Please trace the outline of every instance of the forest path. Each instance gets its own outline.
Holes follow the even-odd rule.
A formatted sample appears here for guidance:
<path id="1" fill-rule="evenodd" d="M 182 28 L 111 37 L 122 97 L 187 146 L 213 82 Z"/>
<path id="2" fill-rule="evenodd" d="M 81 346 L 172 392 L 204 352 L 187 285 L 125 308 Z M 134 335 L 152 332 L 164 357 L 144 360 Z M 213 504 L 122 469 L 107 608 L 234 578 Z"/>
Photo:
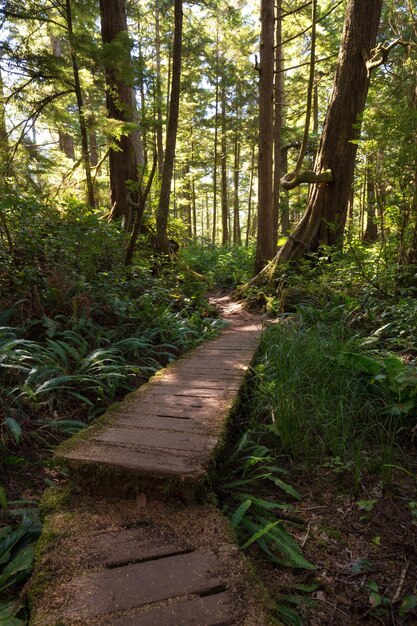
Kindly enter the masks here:
<path id="1" fill-rule="evenodd" d="M 212 296 L 212 303 L 221 308 L 223 317 L 229 321 L 229 327 L 218 337 L 207 342 L 163 370 L 148 383 L 126 397 L 124 401 L 108 411 L 95 427 L 82 435 L 82 439 L 72 441 L 58 450 L 57 456 L 72 468 L 82 468 L 84 472 L 90 466 L 103 466 L 125 473 L 155 479 L 166 479 L 194 484 L 204 480 L 242 382 L 260 339 L 261 329 L 260 317 L 242 310 L 241 305 L 231 301 L 230 296 Z"/>
<path id="2" fill-rule="evenodd" d="M 230 323 L 220 336 L 207 342 L 167 368 L 113 409 L 81 439 L 76 438 L 57 452 L 58 459 L 71 467 L 69 493 L 46 519 L 33 582 L 31 625 L 36 626 L 110 625 L 115 626 L 225 626 L 231 624 L 251 626 L 269 624 L 259 594 L 243 558 L 233 541 L 227 521 L 215 507 L 210 505 L 184 504 L 184 498 L 195 492 L 208 475 L 209 468 L 224 437 L 227 420 L 261 336 L 261 317 L 244 311 L 225 294 L 211 299 Z M 166 505 L 160 497 L 168 492 L 171 499 Z M 126 484 L 136 498 L 126 498 Z"/>

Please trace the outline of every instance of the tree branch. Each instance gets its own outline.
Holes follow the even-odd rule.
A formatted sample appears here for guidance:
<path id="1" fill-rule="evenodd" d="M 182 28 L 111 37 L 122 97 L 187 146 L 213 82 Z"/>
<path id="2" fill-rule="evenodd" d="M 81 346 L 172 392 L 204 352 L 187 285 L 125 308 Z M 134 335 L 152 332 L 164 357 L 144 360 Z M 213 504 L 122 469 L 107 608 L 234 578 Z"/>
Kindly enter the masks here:
<path id="1" fill-rule="evenodd" d="M 370 59 L 365 51 L 361 51 L 366 62 L 367 73 L 369 77 L 373 69 L 386 64 L 388 60 L 389 53 L 398 43 L 402 43 L 400 37 L 397 38 L 388 45 L 378 44 L 372 52 L 372 56 Z"/>
<path id="2" fill-rule="evenodd" d="M 286 190 L 290 190 L 295 188 L 303 183 L 316 184 L 333 182 L 334 178 L 331 170 L 325 170 L 316 174 L 313 170 L 302 170 L 294 177 L 293 173 L 287 174 L 281 179 L 281 183 L 282 187 Z"/>

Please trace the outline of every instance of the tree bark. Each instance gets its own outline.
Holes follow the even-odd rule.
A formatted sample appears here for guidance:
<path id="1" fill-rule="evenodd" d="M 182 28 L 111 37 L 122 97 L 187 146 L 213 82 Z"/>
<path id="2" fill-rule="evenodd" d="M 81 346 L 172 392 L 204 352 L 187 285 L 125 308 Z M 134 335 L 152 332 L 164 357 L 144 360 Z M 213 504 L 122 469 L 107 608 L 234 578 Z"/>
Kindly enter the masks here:
<path id="1" fill-rule="evenodd" d="M 283 190 L 283 194 L 280 202 L 281 233 L 285 235 L 289 234 L 291 229 L 290 216 L 290 211 L 289 194 L 287 190 Z M 282 171 L 288 171 L 288 147 L 284 146 L 281 151 L 282 165 Z"/>
<path id="2" fill-rule="evenodd" d="M 408 264 L 412 264 L 417 265 L 417 135 L 415 132 L 416 155 L 414 165 L 413 188 L 413 195 L 411 203 L 411 210 L 410 212 L 414 221 L 414 226 L 412 240 L 407 253 L 406 259 Z M 415 73 L 415 87 L 410 104 L 412 109 L 417 113 L 417 73 Z M 417 130 L 417 124 L 415 121 L 413 125 L 414 130 Z"/>
<path id="3" fill-rule="evenodd" d="M 227 178 L 227 138 L 226 134 L 227 130 L 226 123 L 226 92 L 225 77 L 223 73 L 221 88 L 221 198 L 222 220 L 222 245 L 226 245 L 229 241 L 228 214 L 228 201 Z"/>
<path id="4" fill-rule="evenodd" d="M 364 235 L 364 242 L 368 243 L 372 243 L 376 241 L 378 237 L 378 229 L 376 217 L 376 206 L 375 183 L 374 177 L 375 173 L 373 170 L 373 162 L 370 156 L 368 157 L 366 165 L 366 214 L 367 218 L 366 223 L 366 229 Z"/>
<path id="5" fill-rule="evenodd" d="M 9 143 L 7 130 L 6 123 L 6 114 L 4 102 L 4 93 L 2 73 L 0 68 L 0 175 L 1 179 L 8 174 L 9 169 L 11 164 L 9 160 Z"/>
<path id="6" fill-rule="evenodd" d="M 250 177 L 249 184 L 248 209 L 247 218 L 247 226 L 246 233 L 245 246 L 248 247 L 249 243 L 249 237 L 252 232 L 252 207 L 253 185 L 254 176 L 255 158 L 255 142 L 252 144 L 251 155 Z"/>
<path id="7" fill-rule="evenodd" d="M 349 0 L 346 11 L 342 40 L 333 90 L 324 124 L 323 132 L 314 168 L 317 175 L 330 170 L 334 178 L 331 182 L 316 184 L 312 189 L 305 214 L 278 254 L 275 263 L 281 263 L 298 259 L 308 252 L 317 251 L 320 246 L 340 244 L 343 238 L 350 192 L 353 180 L 355 158 L 357 147 L 356 142 L 360 133 L 360 116 L 364 110 L 369 84 L 369 75 L 366 65 L 366 61 L 375 45 L 383 0 Z"/>
<path id="8" fill-rule="evenodd" d="M 282 34 L 282 0 L 277 0 L 276 27 L 275 35 L 276 39 L 275 44 L 275 73 L 274 96 L 274 162 L 273 185 L 273 208 L 274 212 L 273 231 L 274 247 L 277 247 L 280 210 L 280 181 L 283 173 L 282 166 L 282 130 L 284 122 L 284 70 L 283 57 Z"/>
<path id="9" fill-rule="evenodd" d="M 135 131 L 126 130 L 119 140 L 113 139 L 115 146 L 109 149 L 109 159 L 111 198 L 111 211 L 112 219 L 122 219 L 125 228 L 129 229 L 131 225 L 131 203 L 137 204 L 139 200 L 139 166 L 143 164 L 143 151 L 137 116 L 135 95 L 130 74 L 131 64 L 130 47 L 124 38 L 127 34 L 127 21 L 125 0 L 100 0 L 101 24 L 102 39 L 105 47 L 115 41 L 124 44 L 118 46 L 117 51 L 119 58 L 115 59 L 108 49 L 105 69 L 106 79 L 106 104 L 109 117 L 119 121 L 136 125 Z"/>
<path id="10" fill-rule="evenodd" d="M 90 147 L 90 162 L 92 167 L 96 167 L 98 165 L 99 159 L 99 155 L 97 143 L 97 138 L 96 134 L 94 130 L 90 131 L 89 139 Z"/>
<path id="11" fill-rule="evenodd" d="M 172 177 L 174 164 L 179 112 L 181 69 L 182 45 L 182 25 L 183 19 L 182 0 L 175 0 L 174 6 L 175 20 L 173 59 L 172 81 L 166 144 L 163 172 L 159 202 L 157 212 L 157 242 L 158 248 L 161 252 L 168 253 L 170 249 L 167 231 Z"/>
<path id="12" fill-rule="evenodd" d="M 71 0 L 66 0 L 66 17 L 70 48 L 70 52 L 74 81 L 80 128 L 81 140 L 81 148 L 82 158 L 86 179 L 88 204 L 93 208 L 95 207 L 95 199 L 93 183 L 91 173 L 90 157 L 89 153 L 88 136 L 88 130 L 84 112 L 84 106 L 83 97 L 79 73 L 79 69 L 74 38 L 72 13 Z"/>
<path id="13" fill-rule="evenodd" d="M 240 161 L 240 136 L 238 131 L 236 131 L 235 136 L 234 165 L 234 196 L 233 211 L 234 215 L 233 228 L 233 242 L 236 246 L 241 244 L 240 214 L 239 216 L 239 183 Z M 239 123 L 239 120 L 236 121 Z"/>
<path id="14" fill-rule="evenodd" d="M 214 140 L 214 152 L 213 175 L 213 222 L 212 243 L 216 244 L 217 216 L 217 182 L 218 160 L 218 137 L 219 115 L 219 26 L 217 20 L 216 37 L 216 70 L 215 97 Z"/>
<path id="15" fill-rule="evenodd" d="M 140 107 L 140 119 L 142 132 L 143 154 L 144 163 L 148 163 L 148 144 L 146 119 L 147 115 L 145 93 L 145 82 L 144 78 L 145 62 L 142 46 L 142 30 L 140 22 L 138 24 L 138 43 L 137 41 L 138 49 L 139 75 L 138 79 L 139 81 Z"/>
<path id="16" fill-rule="evenodd" d="M 272 171 L 273 151 L 273 102 L 274 68 L 274 0 L 261 0 L 261 38 L 259 71 L 260 75 L 259 88 L 259 157 L 258 180 L 258 230 L 255 263 L 255 273 L 258 273 L 275 254 L 274 239 L 273 183 Z"/>
<path id="17" fill-rule="evenodd" d="M 162 107 L 161 68 L 161 54 L 160 49 L 161 45 L 160 34 L 160 17 L 158 4 L 157 0 L 155 8 L 155 47 L 156 69 L 156 99 L 157 121 L 156 130 L 158 167 L 159 177 L 162 178 L 163 165 L 164 161 L 163 140 L 163 130 Z"/>

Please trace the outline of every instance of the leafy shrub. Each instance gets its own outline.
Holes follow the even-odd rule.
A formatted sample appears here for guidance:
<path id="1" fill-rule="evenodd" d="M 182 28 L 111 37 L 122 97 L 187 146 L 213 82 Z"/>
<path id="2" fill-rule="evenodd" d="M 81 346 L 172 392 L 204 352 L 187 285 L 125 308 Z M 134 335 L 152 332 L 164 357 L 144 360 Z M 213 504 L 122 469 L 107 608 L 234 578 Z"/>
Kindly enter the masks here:
<path id="1" fill-rule="evenodd" d="M 253 272 L 254 258 L 254 247 L 230 246 L 223 246 L 219 247 L 211 246 L 201 246 L 196 244 L 192 244 L 183 249 L 181 253 L 185 261 L 193 270 L 204 275 L 209 278 L 210 282 L 221 287 L 234 287 L 249 280 Z"/>

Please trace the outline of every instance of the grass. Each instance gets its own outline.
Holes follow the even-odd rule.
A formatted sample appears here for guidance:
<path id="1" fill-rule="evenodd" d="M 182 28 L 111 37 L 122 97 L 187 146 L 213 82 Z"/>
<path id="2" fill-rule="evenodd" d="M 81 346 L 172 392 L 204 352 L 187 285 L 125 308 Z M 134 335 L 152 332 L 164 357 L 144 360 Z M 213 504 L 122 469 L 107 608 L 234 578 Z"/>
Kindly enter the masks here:
<path id="1" fill-rule="evenodd" d="M 370 378 L 358 371 L 355 362 L 343 357 L 347 354 L 358 354 L 360 347 L 358 340 L 345 337 L 342 328 L 335 326 L 327 328 L 294 324 L 281 324 L 270 328 L 263 340 L 259 360 L 254 370 L 252 395 L 248 400 L 247 411 L 253 424 L 262 424 L 266 432 L 279 438 L 282 451 L 289 455 L 293 461 L 304 463 L 310 473 L 326 462 L 351 471 L 358 481 L 362 470 L 380 467 L 393 457 L 395 437 L 399 418 L 390 412 L 387 400 Z"/>

